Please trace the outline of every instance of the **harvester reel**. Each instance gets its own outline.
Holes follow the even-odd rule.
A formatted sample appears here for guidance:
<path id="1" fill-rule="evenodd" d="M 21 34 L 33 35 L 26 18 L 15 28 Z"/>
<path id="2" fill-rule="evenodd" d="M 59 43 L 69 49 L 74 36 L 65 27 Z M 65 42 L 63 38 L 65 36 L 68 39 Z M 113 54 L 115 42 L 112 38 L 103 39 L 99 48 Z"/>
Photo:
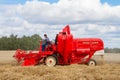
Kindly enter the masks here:
<path id="1" fill-rule="evenodd" d="M 97 64 L 95 60 L 94 59 L 90 59 L 87 63 L 88 66 L 96 66 Z"/>
<path id="2" fill-rule="evenodd" d="M 52 67 L 56 65 L 57 64 L 57 60 L 56 57 L 52 56 L 48 56 L 45 60 L 45 64 L 50 67 Z"/>

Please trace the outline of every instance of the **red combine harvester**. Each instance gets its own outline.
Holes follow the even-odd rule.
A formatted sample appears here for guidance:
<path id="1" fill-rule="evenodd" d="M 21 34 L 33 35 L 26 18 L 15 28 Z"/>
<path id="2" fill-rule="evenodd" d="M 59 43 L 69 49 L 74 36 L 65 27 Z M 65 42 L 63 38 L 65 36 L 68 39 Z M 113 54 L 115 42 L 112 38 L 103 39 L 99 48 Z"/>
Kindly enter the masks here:
<path id="1" fill-rule="evenodd" d="M 40 42 L 40 47 L 38 51 L 29 51 L 29 53 L 28 53 L 25 51 L 20 49 L 16 50 L 16 52 L 13 57 L 19 62 L 23 62 L 20 64 L 23 66 L 27 66 L 36 65 L 41 63 L 45 63 L 48 66 L 54 66 L 58 64 L 64 65 L 67 64 L 81 64 L 96 65 L 96 61 L 92 59 L 91 60 L 92 56 L 96 53 L 95 52 L 99 51 L 104 50 L 104 45 L 102 40 L 98 38 L 73 38 L 73 35 L 71 34 L 69 25 L 68 25 L 61 31 L 63 32 L 58 32 L 60 33 L 56 35 L 55 43 L 51 43 L 50 45 L 46 46 L 45 51 L 42 51 L 42 42 Z"/>

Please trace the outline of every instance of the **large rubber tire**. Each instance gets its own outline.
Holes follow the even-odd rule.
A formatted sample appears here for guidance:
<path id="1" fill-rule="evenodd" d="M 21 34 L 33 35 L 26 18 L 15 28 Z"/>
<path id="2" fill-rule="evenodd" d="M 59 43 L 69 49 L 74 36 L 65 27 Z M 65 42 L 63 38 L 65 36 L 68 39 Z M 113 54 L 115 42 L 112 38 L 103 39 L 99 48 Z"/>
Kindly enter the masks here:
<path id="1" fill-rule="evenodd" d="M 57 60 L 55 56 L 48 56 L 45 60 L 45 64 L 50 67 L 52 67 L 56 65 L 57 64 Z"/>
<path id="2" fill-rule="evenodd" d="M 96 66 L 97 64 L 95 60 L 94 59 L 90 59 L 87 63 L 88 66 Z"/>

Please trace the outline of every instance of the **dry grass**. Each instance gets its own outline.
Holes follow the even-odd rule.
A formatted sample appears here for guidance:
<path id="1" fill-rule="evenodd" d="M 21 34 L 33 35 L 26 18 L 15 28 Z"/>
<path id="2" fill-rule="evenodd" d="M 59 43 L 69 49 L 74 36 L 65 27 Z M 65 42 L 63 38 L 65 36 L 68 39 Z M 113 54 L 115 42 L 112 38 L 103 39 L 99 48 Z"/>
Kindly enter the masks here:
<path id="1" fill-rule="evenodd" d="M 1 64 L 0 67 L 0 80 L 120 80 L 120 64 L 106 64 L 93 67 L 92 67 L 85 65 L 77 65 L 79 64 L 69 65 L 61 66 L 59 65 L 55 67 L 48 67 L 44 65 L 33 66 L 29 67 L 23 67 L 19 66 L 14 63 L 10 64 Z"/>
<path id="2" fill-rule="evenodd" d="M 22 67 L 15 62 L 13 61 L 12 57 L 9 58 L 1 60 L 0 64 L 0 80 L 120 80 L 120 64 L 118 63 L 105 63 L 104 65 L 100 65 L 92 67 L 85 65 L 76 64 L 72 65 L 63 65 L 65 66 L 58 65 L 55 67 L 48 67 L 42 64 L 42 65 L 27 67 Z M 3 59 L 1 58 L 8 56 L 8 57 L 11 55 L 5 55 L 4 51 L 3 53 L 2 51 L 2 57 L 0 54 L 0 58 Z M 12 55 L 14 53 L 8 53 Z M 4 52 L 4 57 L 3 55 Z M 0 53 L 1 55 L 1 51 Z M 6 62 L 7 60 L 7 64 Z"/>

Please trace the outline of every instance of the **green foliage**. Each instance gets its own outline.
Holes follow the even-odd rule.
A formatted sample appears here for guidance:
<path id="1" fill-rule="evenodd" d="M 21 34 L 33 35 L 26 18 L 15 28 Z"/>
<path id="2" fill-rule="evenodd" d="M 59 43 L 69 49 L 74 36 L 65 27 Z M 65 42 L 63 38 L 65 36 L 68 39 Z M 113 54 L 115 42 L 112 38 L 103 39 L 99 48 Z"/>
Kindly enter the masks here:
<path id="1" fill-rule="evenodd" d="M 105 48 L 105 53 L 120 53 L 120 48 Z"/>
<path id="2" fill-rule="evenodd" d="M 32 50 L 39 47 L 39 42 L 42 38 L 37 34 L 35 34 L 31 36 L 24 36 L 20 38 L 16 37 L 18 36 L 16 35 L 11 34 L 10 37 L 6 37 L 6 36 L 0 38 L 0 50 L 12 50 L 21 49 L 28 50 Z"/>

